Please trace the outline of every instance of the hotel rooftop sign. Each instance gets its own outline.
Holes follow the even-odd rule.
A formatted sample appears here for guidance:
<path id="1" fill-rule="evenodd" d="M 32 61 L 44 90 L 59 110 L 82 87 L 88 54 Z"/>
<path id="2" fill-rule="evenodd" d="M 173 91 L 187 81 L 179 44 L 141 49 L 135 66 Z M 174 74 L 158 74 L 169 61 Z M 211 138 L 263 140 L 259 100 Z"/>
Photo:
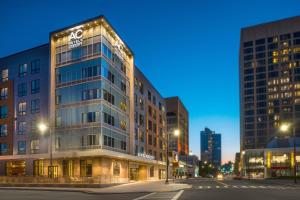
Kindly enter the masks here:
<path id="1" fill-rule="evenodd" d="M 71 32 L 68 38 L 68 45 L 69 49 L 75 48 L 81 46 L 82 44 L 83 39 L 82 39 L 83 37 L 82 32 L 83 34 L 83 30 L 82 29 L 78 29 L 76 30 Z"/>

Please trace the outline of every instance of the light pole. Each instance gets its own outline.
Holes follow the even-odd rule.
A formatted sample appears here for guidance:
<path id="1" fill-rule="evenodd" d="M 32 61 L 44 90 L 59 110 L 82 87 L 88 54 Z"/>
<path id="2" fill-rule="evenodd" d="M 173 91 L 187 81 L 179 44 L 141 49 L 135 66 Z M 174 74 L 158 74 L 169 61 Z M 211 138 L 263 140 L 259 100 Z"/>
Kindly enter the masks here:
<path id="1" fill-rule="evenodd" d="M 50 166 L 48 168 L 48 173 L 50 174 L 48 174 L 50 178 L 53 178 L 53 170 L 54 170 L 53 166 L 52 145 L 52 136 L 51 127 L 49 127 L 44 123 L 40 122 L 42 123 L 37 124 L 39 125 L 37 126 L 41 133 L 42 134 L 44 134 L 47 130 L 48 128 L 49 130 L 49 134 L 50 142 L 49 140 L 50 146 Z"/>
<path id="2" fill-rule="evenodd" d="M 290 135 L 293 135 L 293 149 L 294 165 L 293 167 L 294 171 L 294 182 L 296 185 L 297 181 L 297 176 L 296 171 L 297 173 L 297 168 L 296 151 L 296 140 L 295 131 L 291 131 L 291 128 L 292 124 L 290 123 L 282 123 L 280 127 L 280 131 L 285 133 L 289 132 Z M 291 133 L 292 132 L 294 133 Z"/>
<path id="3" fill-rule="evenodd" d="M 168 178 L 169 172 L 169 133 L 167 133 L 167 155 L 166 160 L 167 158 L 166 167 L 166 179 L 165 183 L 168 184 L 169 182 Z M 178 129 L 175 129 L 173 133 L 175 137 L 179 136 L 180 133 Z"/>

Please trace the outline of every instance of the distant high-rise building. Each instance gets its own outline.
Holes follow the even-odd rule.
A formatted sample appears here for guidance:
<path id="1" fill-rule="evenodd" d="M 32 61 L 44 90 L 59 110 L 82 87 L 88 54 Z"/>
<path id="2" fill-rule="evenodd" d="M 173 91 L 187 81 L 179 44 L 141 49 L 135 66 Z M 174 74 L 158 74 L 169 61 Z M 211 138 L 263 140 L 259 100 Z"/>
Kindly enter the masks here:
<path id="1" fill-rule="evenodd" d="M 215 166 L 220 167 L 221 165 L 221 134 L 216 133 L 208 128 L 205 128 L 204 131 L 201 131 L 201 142 L 200 140 L 201 146 L 201 160 L 202 162 L 206 162 Z"/>
<path id="2" fill-rule="evenodd" d="M 254 149 L 264 149 L 273 137 L 277 135 L 279 126 L 281 122 L 288 121 L 294 125 L 295 135 L 300 136 L 300 35 L 300 16 L 248 27 L 241 29 L 240 52 L 239 62 L 240 70 L 240 120 L 241 150 Z"/>
<path id="3" fill-rule="evenodd" d="M 177 97 L 168 97 L 170 98 L 165 98 L 167 113 L 167 130 L 169 134 L 170 134 L 169 146 L 170 147 L 170 151 L 174 151 L 178 152 L 180 156 L 178 157 L 183 158 L 185 157 L 183 156 L 188 156 L 189 152 L 189 117 L 188 112 L 181 100 Z M 180 135 L 176 136 L 175 135 L 170 133 L 177 129 L 179 130 L 179 134 Z"/>

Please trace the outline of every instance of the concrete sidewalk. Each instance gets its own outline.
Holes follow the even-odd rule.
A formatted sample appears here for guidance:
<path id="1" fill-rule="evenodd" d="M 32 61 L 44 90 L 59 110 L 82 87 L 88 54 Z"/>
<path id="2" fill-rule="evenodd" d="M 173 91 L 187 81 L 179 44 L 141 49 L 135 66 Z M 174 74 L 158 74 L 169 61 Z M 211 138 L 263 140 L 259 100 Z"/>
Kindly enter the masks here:
<path id="1" fill-rule="evenodd" d="M 159 192 L 168 192 L 191 188 L 191 185 L 186 184 L 174 183 L 165 184 L 165 181 L 160 180 L 162 181 L 142 181 L 131 183 L 114 186 L 102 188 L 72 188 L 50 187 L 0 187 L 0 189 L 19 190 L 32 190 L 53 191 L 59 191 L 80 192 L 96 194 L 120 193 L 138 193 Z"/>

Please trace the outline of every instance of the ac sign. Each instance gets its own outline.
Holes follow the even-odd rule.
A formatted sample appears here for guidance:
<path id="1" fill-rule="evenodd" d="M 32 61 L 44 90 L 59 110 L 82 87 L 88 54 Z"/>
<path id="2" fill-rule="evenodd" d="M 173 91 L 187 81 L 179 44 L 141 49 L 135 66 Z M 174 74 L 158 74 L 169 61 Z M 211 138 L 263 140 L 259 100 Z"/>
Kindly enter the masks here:
<path id="1" fill-rule="evenodd" d="M 82 32 L 83 34 L 83 30 L 81 29 L 79 29 L 73 32 L 71 32 L 71 34 L 69 36 L 69 49 L 71 49 L 82 45 L 83 37 Z"/>

